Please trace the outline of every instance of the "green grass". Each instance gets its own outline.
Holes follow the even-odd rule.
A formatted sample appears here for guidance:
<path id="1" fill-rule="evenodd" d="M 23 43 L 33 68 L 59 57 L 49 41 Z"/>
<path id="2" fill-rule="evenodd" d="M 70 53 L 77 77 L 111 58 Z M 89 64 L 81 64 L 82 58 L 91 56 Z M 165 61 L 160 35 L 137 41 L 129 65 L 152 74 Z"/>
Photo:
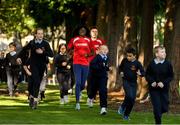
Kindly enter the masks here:
<path id="1" fill-rule="evenodd" d="M 0 124 L 140 124 L 138 123 L 145 124 L 153 124 L 154 122 L 153 116 L 152 112 L 132 112 L 130 121 L 123 121 L 121 116 L 117 115 L 117 112 L 109 107 L 108 110 L 108 114 L 104 116 L 99 115 L 100 108 L 99 107 L 97 103 L 93 108 L 88 108 L 85 102 L 86 102 L 86 96 L 84 93 L 83 98 L 81 104 L 81 111 L 77 111 L 73 108 L 75 108 L 75 96 L 70 96 L 70 103 L 66 105 L 60 105 L 59 102 L 59 94 L 58 87 L 56 86 L 48 86 L 48 88 L 46 92 L 46 98 L 39 106 L 37 110 L 33 110 L 28 107 L 27 98 L 27 96 L 22 94 L 21 95 L 17 97 L 11 98 L 6 95 L 0 95 Z M 178 124 L 179 123 L 180 125 L 180 114 L 166 114 L 164 115 L 163 116 L 163 123 L 170 124 L 174 123 Z M 0 85 L 0 88 L 5 88 L 6 86 L 4 85 Z M 25 87 L 21 85 L 21 89 L 23 89 L 27 87 Z"/>

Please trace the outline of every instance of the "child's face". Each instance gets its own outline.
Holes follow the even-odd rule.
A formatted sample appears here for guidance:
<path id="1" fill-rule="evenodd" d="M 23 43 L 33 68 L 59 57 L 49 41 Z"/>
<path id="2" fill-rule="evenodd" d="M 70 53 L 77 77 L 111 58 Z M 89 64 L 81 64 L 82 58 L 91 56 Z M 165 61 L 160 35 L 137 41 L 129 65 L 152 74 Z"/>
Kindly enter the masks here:
<path id="1" fill-rule="evenodd" d="M 98 30 L 96 29 L 91 29 L 91 30 L 90 34 L 92 38 L 97 38 L 98 34 Z"/>
<path id="2" fill-rule="evenodd" d="M 11 52 L 16 50 L 16 47 L 12 45 L 11 46 L 10 44 L 9 49 Z"/>
<path id="3" fill-rule="evenodd" d="M 79 31 L 79 35 L 81 36 L 85 36 L 86 34 L 86 30 L 83 26 Z"/>
<path id="4" fill-rule="evenodd" d="M 132 61 L 137 57 L 132 53 L 127 53 L 127 57 L 128 61 Z"/>
<path id="5" fill-rule="evenodd" d="M 63 44 L 63 46 L 61 46 L 60 51 L 61 53 L 65 53 L 66 52 L 66 48 Z"/>
<path id="6" fill-rule="evenodd" d="M 156 55 L 156 57 L 162 60 L 166 58 L 166 53 L 165 49 L 158 49 L 158 50 L 155 55 Z"/>
<path id="7" fill-rule="evenodd" d="M 101 54 L 107 55 L 109 51 L 107 47 L 108 46 L 100 46 L 99 51 L 100 55 Z"/>
<path id="8" fill-rule="evenodd" d="M 36 39 L 42 40 L 44 36 L 44 34 L 43 30 L 37 30 L 37 32 L 35 36 L 36 36 Z"/>

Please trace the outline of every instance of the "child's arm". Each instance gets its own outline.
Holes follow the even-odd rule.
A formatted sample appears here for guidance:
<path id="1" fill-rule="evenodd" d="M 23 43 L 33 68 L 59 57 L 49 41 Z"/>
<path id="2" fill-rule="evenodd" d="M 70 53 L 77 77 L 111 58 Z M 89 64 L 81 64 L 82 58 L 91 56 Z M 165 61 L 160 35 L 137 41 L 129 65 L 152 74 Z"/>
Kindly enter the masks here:
<path id="1" fill-rule="evenodd" d="M 25 71 L 28 76 L 31 76 L 32 74 L 28 68 L 28 66 L 24 65 L 23 66 L 23 67 Z"/>
<path id="2" fill-rule="evenodd" d="M 137 74 L 142 77 L 145 76 L 145 72 L 143 67 L 141 63 L 139 61 L 138 64 L 138 70 Z"/>
<path id="3" fill-rule="evenodd" d="M 162 82 L 163 86 L 160 88 L 167 87 L 169 84 L 173 79 L 174 73 L 173 74 L 173 69 L 171 63 L 168 63 L 168 76 L 167 74 L 168 77 L 162 81 L 161 82 L 160 84 L 159 82 L 160 85 L 160 87 Z"/>
<path id="4" fill-rule="evenodd" d="M 152 69 L 151 64 L 149 64 L 146 70 L 146 72 L 145 77 L 147 81 L 150 86 L 155 87 L 156 86 L 156 82 L 153 77 Z"/>
<path id="5" fill-rule="evenodd" d="M 119 74 L 122 74 L 123 73 L 123 69 L 124 65 L 126 59 L 124 58 L 121 62 L 121 64 L 119 66 Z"/>
<path id="6" fill-rule="evenodd" d="M 54 57 L 52 56 L 54 55 L 52 50 L 48 42 L 47 41 L 45 48 L 45 50 L 43 49 L 44 52 L 43 52 L 46 56 L 50 57 Z"/>

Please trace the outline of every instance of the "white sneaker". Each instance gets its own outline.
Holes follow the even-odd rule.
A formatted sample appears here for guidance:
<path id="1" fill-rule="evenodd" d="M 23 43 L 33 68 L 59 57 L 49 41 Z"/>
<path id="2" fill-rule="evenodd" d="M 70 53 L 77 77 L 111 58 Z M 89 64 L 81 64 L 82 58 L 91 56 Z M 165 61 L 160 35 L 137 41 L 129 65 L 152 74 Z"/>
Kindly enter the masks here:
<path id="1" fill-rule="evenodd" d="M 105 107 L 102 107 L 100 113 L 102 115 L 106 115 L 107 111 Z"/>
<path id="2" fill-rule="evenodd" d="M 78 103 L 76 103 L 76 107 L 75 108 L 76 110 L 80 110 L 80 104 Z"/>
<path id="3" fill-rule="evenodd" d="M 69 89 L 68 92 L 70 94 L 72 94 L 73 90 L 71 89 Z"/>
<path id="4" fill-rule="evenodd" d="M 60 104 L 63 104 L 61 105 L 65 104 L 64 98 L 61 98 L 60 100 Z"/>
<path id="5" fill-rule="evenodd" d="M 87 104 L 91 109 L 93 106 L 93 99 L 88 98 L 87 100 Z"/>
<path id="6" fill-rule="evenodd" d="M 65 95 L 64 98 L 64 103 L 68 103 L 69 102 L 68 97 L 68 95 Z"/>

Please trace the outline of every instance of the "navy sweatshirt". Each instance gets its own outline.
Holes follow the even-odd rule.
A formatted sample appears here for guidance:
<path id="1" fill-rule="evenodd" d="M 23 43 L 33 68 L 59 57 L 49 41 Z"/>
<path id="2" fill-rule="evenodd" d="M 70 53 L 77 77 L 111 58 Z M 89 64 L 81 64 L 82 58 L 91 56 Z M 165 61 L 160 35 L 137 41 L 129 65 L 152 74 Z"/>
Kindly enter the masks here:
<path id="1" fill-rule="evenodd" d="M 91 61 L 90 66 L 90 72 L 93 76 L 100 77 L 107 77 L 108 75 L 107 71 L 109 71 L 108 58 L 108 57 L 105 59 L 103 59 L 101 55 L 97 54 L 93 60 Z"/>
<path id="2" fill-rule="evenodd" d="M 33 63 L 33 66 L 40 66 L 44 65 L 42 66 L 46 65 L 47 59 L 47 57 L 53 57 L 53 53 L 48 42 L 46 40 L 42 40 L 42 42 L 40 43 L 35 43 L 35 40 L 30 41 L 24 48 L 23 46 L 23 48 L 18 55 L 18 57 L 23 58 L 25 58 L 27 51 L 28 50 L 30 50 L 30 56 L 29 61 L 31 66 Z M 38 54 L 36 53 L 36 49 L 37 49 L 39 48 L 43 49 L 43 54 Z"/>
<path id="3" fill-rule="evenodd" d="M 6 69 L 9 70 L 15 70 L 20 69 L 20 67 L 16 62 L 16 58 L 17 54 L 12 55 L 9 53 L 11 52 L 7 53 L 5 60 Z"/>
<path id="4" fill-rule="evenodd" d="M 172 66 L 170 62 L 166 60 L 162 63 L 160 63 L 156 64 L 154 60 L 152 61 L 151 61 L 147 68 L 146 73 L 146 79 L 148 83 L 150 91 L 151 90 L 159 90 L 168 91 L 169 89 L 170 80 L 171 82 L 173 78 L 173 70 Z M 150 85 L 154 82 L 157 82 L 155 83 L 162 82 L 164 85 L 164 87 L 162 88 L 157 87 L 155 88 Z"/>
<path id="5" fill-rule="evenodd" d="M 71 65 L 72 63 L 70 60 L 70 59 L 67 54 L 61 55 L 63 54 L 58 54 L 56 55 L 54 61 L 55 59 L 55 65 L 57 73 L 70 73 L 71 69 L 67 69 L 67 66 L 62 66 L 63 61 L 64 62 L 67 62 L 67 65 L 73 66 Z"/>
<path id="6" fill-rule="evenodd" d="M 123 79 L 128 81 L 131 82 L 137 82 L 137 71 L 140 70 L 141 76 L 144 76 L 145 74 L 144 70 L 141 64 L 138 60 L 130 61 L 129 62 L 127 58 L 124 58 L 121 63 L 119 67 L 119 72 L 123 72 L 124 74 Z"/>

